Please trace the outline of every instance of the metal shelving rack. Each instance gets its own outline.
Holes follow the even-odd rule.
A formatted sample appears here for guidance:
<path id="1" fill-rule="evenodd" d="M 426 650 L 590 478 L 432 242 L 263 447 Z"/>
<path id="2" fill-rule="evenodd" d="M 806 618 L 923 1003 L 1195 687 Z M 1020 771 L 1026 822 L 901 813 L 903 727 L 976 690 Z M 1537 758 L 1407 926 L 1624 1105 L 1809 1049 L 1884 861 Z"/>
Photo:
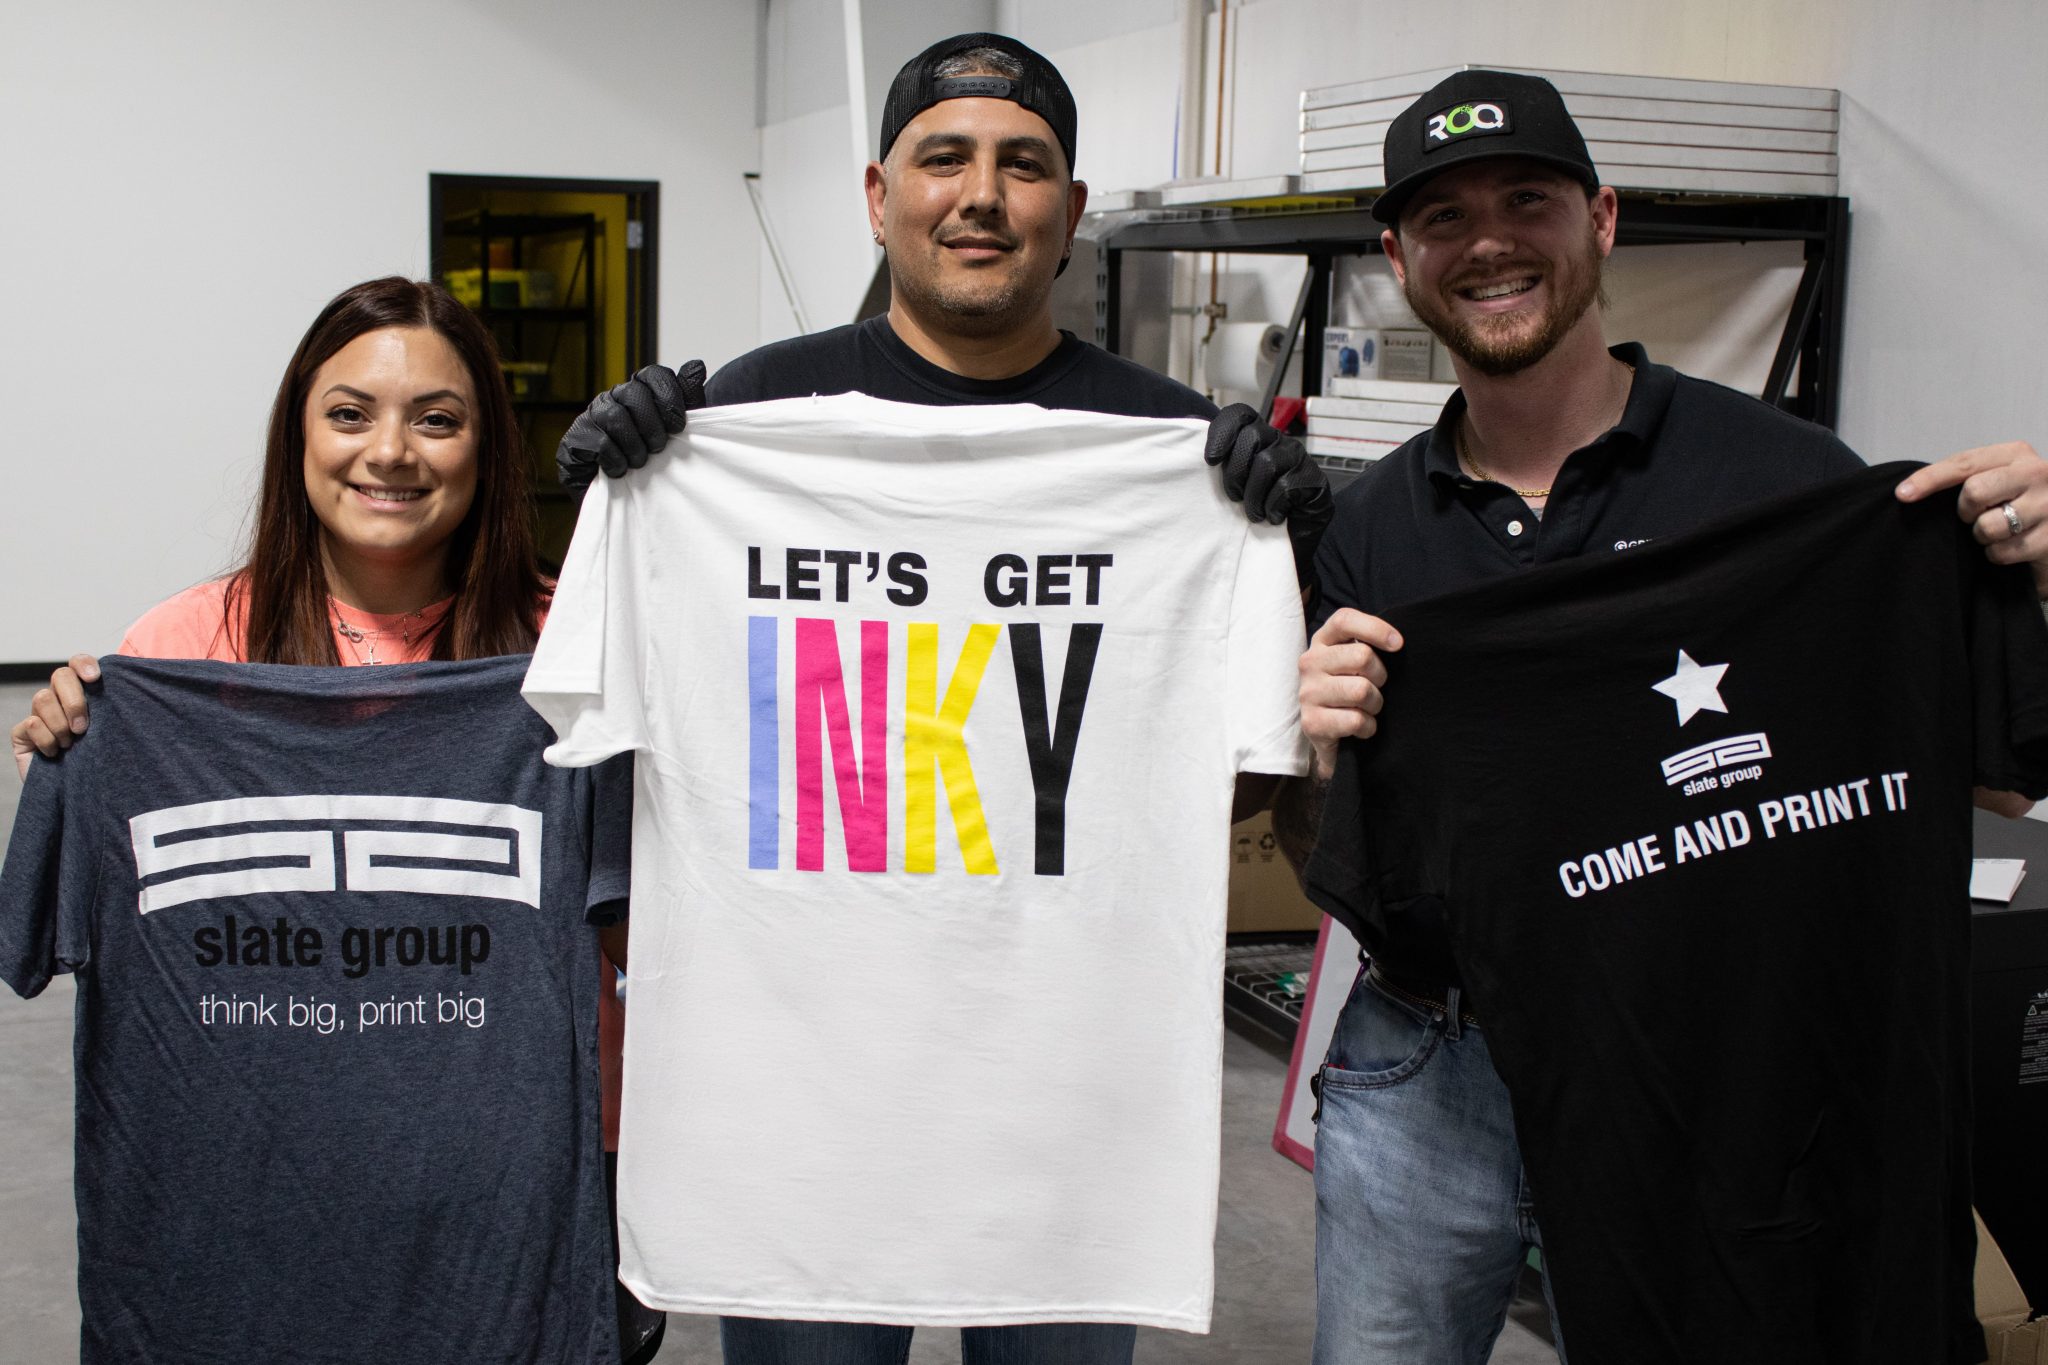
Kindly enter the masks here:
<path id="1" fill-rule="evenodd" d="M 1832 428 L 1838 416 L 1849 219 L 1848 200 L 1840 197 L 1746 197 L 1650 195 L 1622 190 L 1617 246 L 1796 240 L 1804 245 L 1805 268 L 1769 371 L 1765 399 L 1796 415 Z M 1177 214 L 1172 221 L 1133 221 L 1114 228 L 1101 239 L 1097 259 L 1096 342 L 1114 352 L 1121 344 L 1122 254 L 1129 251 L 1209 252 L 1304 256 L 1310 264 L 1288 328 L 1288 352 L 1319 358 L 1328 317 L 1331 279 L 1337 257 L 1379 254 L 1381 226 L 1363 206 L 1302 212 L 1272 211 L 1241 203 L 1231 209 Z M 1269 416 L 1286 366 L 1284 360 L 1274 368 L 1261 410 Z M 1320 393 L 1320 364 L 1302 366 L 1303 397 Z"/>
<path id="2" fill-rule="evenodd" d="M 528 359 L 526 324 L 581 325 L 585 330 L 582 394 L 594 394 L 599 386 L 596 294 L 592 278 L 597 267 L 597 217 L 592 214 L 538 215 L 504 215 L 481 211 L 441 224 L 443 237 L 479 240 L 482 301 L 474 310 L 496 334 L 501 326 L 510 327 L 512 344 L 500 346 L 510 359 Z M 582 241 L 575 271 L 565 283 L 562 298 L 572 298 L 580 285 L 584 302 L 579 306 L 505 307 L 491 305 L 489 242 L 509 240 L 513 243 L 513 269 L 523 269 L 529 240 L 580 234 Z M 513 398 L 515 410 L 581 412 L 589 400 Z"/>

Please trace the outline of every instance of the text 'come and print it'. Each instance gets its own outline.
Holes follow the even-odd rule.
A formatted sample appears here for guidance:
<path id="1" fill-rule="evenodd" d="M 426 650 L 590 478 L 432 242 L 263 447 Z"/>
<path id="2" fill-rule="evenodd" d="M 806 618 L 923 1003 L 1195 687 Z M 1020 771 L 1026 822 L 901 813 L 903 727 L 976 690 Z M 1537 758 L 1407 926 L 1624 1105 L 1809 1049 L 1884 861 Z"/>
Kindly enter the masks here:
<path id="1" fill-rule="evenodd" d="M 1791 792 L 1674 825 L 1667 841 L 1662 833 L 1651 833 L 1559 862 L 1556 875 L 1567 897 L 1581 899 L 1692 862 L 1782 838 L 1906 809 L 1908 773 L 1897 771 Z M 1763 762 L 1774 757 L 1768 733 L 1758 731 L 1713 739 L 1662 759 L 1659 768 L 1665 786 L 1679 788 L 1686 797 L 1702 796 L 1764 778 Z M 1702 714 L 1731 712 L 1720 692 L 1730 664 L 1700 662 L 1681 648 L 1673 673 L 1650 686 L 1674 705 L 1676 722 L 1681 729 Z"/>

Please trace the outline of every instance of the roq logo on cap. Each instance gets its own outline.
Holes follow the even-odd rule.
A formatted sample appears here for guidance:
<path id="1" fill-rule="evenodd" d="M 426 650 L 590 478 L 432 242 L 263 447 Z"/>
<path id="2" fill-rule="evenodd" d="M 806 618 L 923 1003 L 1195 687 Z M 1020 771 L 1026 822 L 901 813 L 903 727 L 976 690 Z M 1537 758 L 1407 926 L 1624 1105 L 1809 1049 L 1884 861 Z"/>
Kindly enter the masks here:
<path id="1" fill-rule="evenodd" d="M 1426 141 L 1435 144 L 1474 134 L 1506 132 L 1510 130 L 1507 114 L 1501 106 L 1488 102 L 1461 104 L 1431 117 L 1427 126 Z"/>

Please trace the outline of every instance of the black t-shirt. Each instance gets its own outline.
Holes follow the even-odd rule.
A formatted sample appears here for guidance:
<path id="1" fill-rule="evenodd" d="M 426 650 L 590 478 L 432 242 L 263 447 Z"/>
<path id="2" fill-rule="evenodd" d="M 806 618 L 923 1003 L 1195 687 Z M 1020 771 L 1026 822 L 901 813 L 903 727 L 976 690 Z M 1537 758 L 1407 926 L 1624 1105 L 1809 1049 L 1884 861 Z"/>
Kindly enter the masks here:
<path id="1" fill-rule="evenodd" d="M 1466 478 L 1459 466 L 1452 437 L 1465 409 L 1463 394 L 1454 395 L 1435 426 L 1369 468 L 1337 495 L 1335 517 L 1318 551 L 1319 612 L 1311 630 L 1341 606 L 1385 616 L 1390 608 L 1579 555 L 1606 557 L 1696 529 L 1715 517 L 1866 467 L 1834 434 L 1732 390 L 1652 363 L 1639 345 L 1624 343 L 1611 352 L 1636 370 L 1623 417 L 1608 433 L 1566 459 L 1540 519 L 1510 489 Z M 1379 906 L 1364 918 L 1337 915 L 1384 966 L 1410 979 L 1454 985 L 1458 976 L 1441 924 L 1429 914 Z M 1398 688 L 1388 690 L 1386 717 L 1397 717 L 1408 700 Z"/>
<path id="2" fill-rule="evenodd" d="M 1429 903 L 1448 925 L 1463 978 L 1510 1096 L 1573 1365 L 1657 1362 L 1917 1364 L 1982 1359 L 1972 1307 L 1966 1038 L 1973 783 L 2048 795 L 2048 639 L 2025 570 L 1989 566 L 1947 496 L 1904 506 L 1891 490 L 1913 466 L 1890 465 L 1826 484 L 1621 558 L 1583 558 L 1388 612 L 1406 644 L 1389 662 L 1391 704 L 1378 736 L 1343 746 L 1309 887 L 1332 912 Z"/>
<path id="3" fill-rule="evenodd" d="M 855 391 L 886 400 L 931 405 L 1029 403 L 1044 407 L 1143 417 L 1211 419 L 1217 408 L 1192 389 L 1130 360 L 1110 354 L 1062 330 L 1060 342 L 1047 358 L 1022 374 L 1001 380 L 978 380 L 955 374 L 921 357 L 895 335 L 883 314 L 861 322 L 765 345 L 724 365 L 707 385 L 707 402 L 718 405 Z"/>

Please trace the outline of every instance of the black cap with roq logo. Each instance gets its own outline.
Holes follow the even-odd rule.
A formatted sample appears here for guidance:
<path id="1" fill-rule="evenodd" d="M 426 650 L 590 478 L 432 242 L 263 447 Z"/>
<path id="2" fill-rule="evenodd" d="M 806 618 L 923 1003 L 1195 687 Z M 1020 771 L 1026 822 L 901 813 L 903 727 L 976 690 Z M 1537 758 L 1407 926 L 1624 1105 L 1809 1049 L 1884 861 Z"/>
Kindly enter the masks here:
<path id="1" fill-rule="evenodd" d="M 1434 176 L 1468 162 L 1495 157 L 1521 157 L 1551 164 L 1581 180 L 1589 189 L 1598 186 L 1598 176 L 1582 136 L 1554 85 L 1537 76 L 1470 68 L 1447 77 L 1394 118 L 1385 134 L 1383 159 L 1388 188 L 1370 207 L 1374 219 L 1392 225 L 1412 195 Z"/>

